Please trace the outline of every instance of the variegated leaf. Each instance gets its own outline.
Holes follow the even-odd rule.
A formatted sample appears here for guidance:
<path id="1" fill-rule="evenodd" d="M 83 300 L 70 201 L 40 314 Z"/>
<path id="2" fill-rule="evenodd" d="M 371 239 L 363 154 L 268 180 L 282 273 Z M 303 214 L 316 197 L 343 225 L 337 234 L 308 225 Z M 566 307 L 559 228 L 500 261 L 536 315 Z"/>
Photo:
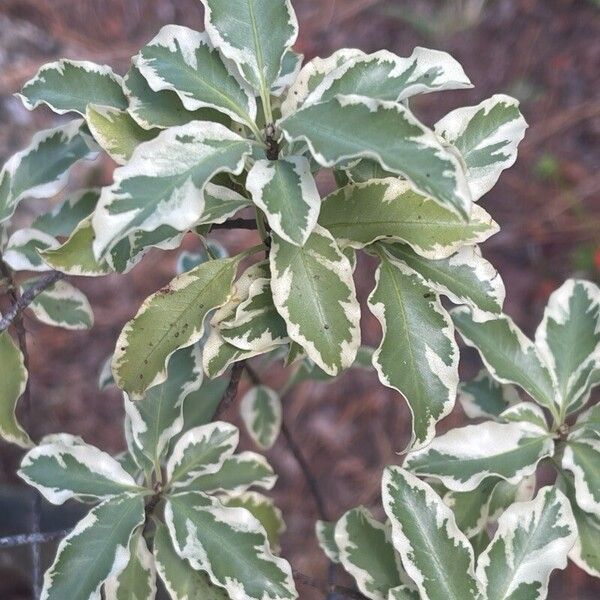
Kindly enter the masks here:
<path id="1" fill-rule="evenodd" d="M 369 308 L 381 324 L 383 334 L 381 343 L 373 356 L 373 363 L 383 384 L 400 392 L 407 399 L 413 418 L 411 445 L 418 447 L 428 443 L 435 434 L 435 424 L 450 412 L 454 405 L 458 383 L 458 348 L 454 338 L 454 330 L 450 319 L 436 294 L 432 292 L 417 273 L 380 248 L 378 252 L 380 263 L 375 276 L 376 285 L 368 299 Z"/>
<path id="2" fill-rule="evenodd" d="M 403 585 L 389 590 L 388 599 L 386 600 L 420 600 L 421 597 L 418 591 L 411 588 L 409 586 Z"/>
<path id="3" fill-rule="evenodd" d="M 178 276 L 167 286 L 148 298 L 144 303 L 133 320 L 126 324 L 118 340 L 113 363 L 113 368 L 118 385 L 130 394 L 133 400 L 140 399 L 147 388 L 166 380 L 166 360 L 178 349 L 195 343 L 203 337 L 205 318 L 210 311 L 224 304 L 228 299 L 240 257 L 230 259 L 212 260 L 199 266 L 193 270 Z"/>
<path id="4" fill-rule="evenodd" d="M 22 353 L 7 331 L 2 331 L 0 335 L 0 380 L 2 384 L 0 388 L 0 438 L 25 448 L 32 447 L 32 442 L 29 436 L 17 420 L 15 412 L 18 401 L 25 391 L 28 378 L 28 374 Z"/>
<path id="5" fill-rule="evenodd" d="M 446 259 L 436 260 L 429 260 L 418 255 L 407 245 L 395 244 L 388 247 L 388 252 L 403 262 L 422 276 L 428 285 L 437 292 L 448 297 L 455 304 L 466 304 L 475 311 L 498 314 L 502 311 L 505 295 L 505 287 L 500 275 L 493 265 L 483 258 L 478 246 L 463 246 L 457 253 Z"/>
<path id="6" fill-rule="evenodd" d="M 217 52 L 211 45 L 207 33 L 201 33 L 180 25 L 166 25 L 160 31 L 133 59 L 133 63 L 146 80 L 151 89 L 156 92 L 167 90 L 175 92 L 188 112 L 204 108 L 210 108 L 220 111 L 239 123 L 252 124 L 256 115 L 256 104 L 253 97 L 229 71 Z"/>
<path id="7" fill-rule="evenodd" d="M 218 500 L 199 493 L 186 493 L 172 496 L 168 499 L 165 509 L 165 519 L 177 553 L 189 562 L 193 568 L 206 571 L 214 584 L 224 588 L 232 600 L 279 600 L 294 599 L 298 597 L 292 577 L 291 569 L 287 561 L 273 555 L 269 548 L 265 531 L 260 522 L 245 509 L 225 507 Z"/>
<path id="8" fill-rule="evenodd" d="M 217 123 L 195 121 L 180 127 L 174 127 L 164 131 L 156 138 L 137 147 L 129 163 L 114 172 L 114 185 L 104 188 L 92 222 L 97 236 L 94 245 L 96 256 L 102 256 L 119 241 L 136 231 L 153 231 L 162 226 L 168 226 L 178 231 L 186 231 L 198 222 L 204 211 L 203 191 L 210 178 L 221 172 L 241 173 L 245 156 L 251 152 L 251 143 Z"/>
<path id="9" fill-rule="evenodd" d="M 154 91 L 135 65 L 132 65 L 123 81 L 123 87 L 129 101 L 128 112 L 141 127 L 148 130 L 155 128 L 162 129 L 186 124 L 192 121 L 215 121 L 227 126 L 231 124 L 231 118 L 223 113 L 211 108 L 200 108 L 196 110 L 187 110 L 178 94 L 170 89 L 166 89 L 159 91 Z"/>
<path id="10" fill-rule="evenodd" d="M 535 346 L 514 323 L 508 316 L 504 315 L 491 317 L 481 320 L 466 307 L 460 307 L 450 312 L 454 323 L 467 345 L 476 348 L 490 373 L 501 383 L 511 383 L 519 385 L 539 403 L 556 413 L 557 398 L 553 380 L 550 370 Z"/>
<path id="11" fill-rule="evenodd" d="M 482 596 L 489 600 L 499 600 L 523 598 L 534 600 L 546 598 L 548 590 L 548 582 L 551 572 L 555 569 L 565 569 L 567 562 L 567 554 L 575 542 L 577 535 L 577 528 L 570 505 L 564 494 L 555 488 L 545 487 L 540 490 L 534 501 L 514 504 L 499 518 L 497 530 L 489 546 L 478 559 L 477 572 Z"/>
<path id="12" fill-rule="evenodd" d="M 45 574 L 41 600 L 62 600 L 79 598 L 89 600 L 101 600 L 101 587 L 104 582 L 122 571 L 129 562 L 129 545 L 132 532 L 144 522 L 144 503 L 142 498 L 138 496 L 123 495 L 106 501 L 94 508 L 77 524 L 75 528 L 60 544 L 53 564 Z"/>
<path id="13" fill-rule="evenodd" d="M 95 188 L 77 191 L 71 194 L 62 202 L 56 206 L 49 212 L 39 216 L 32 222 L 32 228 L 43 232 L 54 237 L 66 237 L 70 236 L 79 224 L 93 213 L 100 196 L 100 190 Z"/>
<path id="14" fill-rule="evenodd" d="M 218 472 L 200 475 L 192 482 L 186 486 L 187 490 L 208 493 L 224 493 L 230 495 L 242 494 L 252 487 L 258 487 L 269 490 L 274 486 L 277 478 L 272 468 L 263 456 L 252 452 L 247 451 L 226 458 Z"/>
<path id="15" fill-rule="evenodd" d="M 494 488 L 490 498 L 488 519 L 490 523 L 496 522 L 500 516 L 504 513 L 507 508 L 516 502 L 524 502 L 529 501 L 533 498 L 536 488 L 536 474 L 526 477 L 516 484 L 512 484 L 502 479 Z"/>
<path id="16" fill-rule="evenodd" d="M 252 388 L 245 394 L 240 403 L 240 414 L 248 432 L 253 441 L 263 450 L 268 450 L 273 446 L 280 432 L 282 420 L 282 410 L 281 401 L 278 394 L 270 388 L 260 385 Z"/>
<path id="17" fill-rule="evenodd" d="M 408 455 L 404 466 L 419 476 L 436 477 L 449 489 L 458 492 L 474 490 L 487 477 L 499 477 L 513 484 L 534 473 L 540 460 L 553 454 L 554 444 L 551 435 L 537 426 L 527 423 L 498 423 L 490 421 L 479 424 L 453 429 L 445 434 L 434 439 L 429 446 Z"/>
<path id="18" fill-rule="evenodd" d="M 228 378 L 221 378 L 213 379 L 203 378 L 203 382 L 200 388 L 197 392 L 193 392 L 186 400 L 183 406 L 184 432 L 201 425 L 204 425 L 212 421 L 220 402 L 229 382 Z M 176 435 L 173 441 L 177 441 L 182 434 Z"/>
<path id="19" fill-rule="evenodd" d="M 133 438 L 140 449 L 158 468 L 171 439 L 183 429 L 183 404 L 187 397 L 201 387 L 203 376 L 200 349 L 194 345 L 175 352 L 169 359 L 167 369 L 167 379 L 162 383 L 147 390 L 143 398 L 135 403 L 125 398 L 125 409 L 131 420 Z"/>
<path id="20" fill-rule="evenodd" d="M 64 280 L 60 280 L 37 295 L 28 307 L 38 320 L 48 325 L 71 330 L 82 330 L 89 329 L 93 326 L 94 320 L 93 312 L 87 297 L 79 290 Z M 35 282 L 30 281 L 24 284 L 24 290 Z"/>
<path id="21" fill-rule="evenodd" d="M 78 160 L 95 157 L 96 152 L 90 149 L 89 142 L 81 132 L 83 120 L 73 120 L 66 124 L 55 128 L 42 131 L 34 135 L 29 146 L 11 157 L 0 172 L 0 224 L 10 218 L 21 200 L 26 197 L 37 198 L 48 198 L 59 192 L 66 184 L 69 171 Z"/>
<path id="22" fill-rule="evenodd" d="M 340 551 L 335 540 L 335 531 L 336 523 L 321 520 L 317 520 L 315 524 L 315 533 L 320 547 L 329 560 L 336 564 L 340 564 Z"/>
<path id="23" fill-rule="evenodd" d="M 264 104 L 269 101 L 271 87 L 278 77 L 280 72 L 284 55 L 294 44 L 298 35 L 298 22 L 290 0 L 231 0 L 225 5 L 218 0 L 202 0 L 205 10 L 205 28 L 214 47 L 235 64 L 246 81 L 258 92 Z"/>
<path id="24" fill-rule="evenodd" d="M 204 209 L 202 215 L 197 224 L 198 225 L 206 224 L 223 223 L 238 212 L 238 211 L 251 206 L 251 201 L 240 194 L 224 186 L 208 183 L 204 189 Z M 224 253 L 222 247 L 211 245 L 216 243 L 212 240 L 208 245 L 209 249 L 218 250 L 218 253 L 210 252 L 214 257 L 219 258 L 226 257 L 228 253 Z"/>
<path id="25" fill-rule="evenodd" d="M 473 380 L 460 383 L 458 398 L 466 415 L 471 419 L 482 418 L 497 419 L 501 413 L 510 406 L 521 400 L 515 387 L 509 384 L 501 384 L 485 369 L 481 369 Z"/>
<path id="26" fill-rule="evenodd" d="M 117 386 L 113 376 L 111 367 L 113 356 L 111 353 L 103 362 L 98 376 L 98 386 L 99 390 L 103 391 L 107 389 L 111 386 Z"/>
<path id="27" fill-rule="evenodd" d="M 304 55 L 297 53 L 291 49 L 288 49 L 283 56 L 279 73 L 277 78 L 273 84 L 271 90 L 271 95 L 279 97 L 292 85 L 297 78 L 302 66 Z"/>
<path id="28" fill-rule="evenodd" d="M 581 509 L 589 513 L 600 514 L 600 474 L 598 468 L 600 464 L 600 440 L 580 438 L 576 441 L 570 439 L 565 447 L 562 459 L 562 467 L 572 472 L 574 477 L 575 494 L 577 503 Z"/>
<path id="29" fill-rule="evenodd" d="M 86 111 L 86 119 L 91 132 L 100 147 L 117 163 L 121 165 L 126 164 L 130 159 L 136 147 L 141 143 L 155 138 L 158 134 L 159 130 L 146 130 L 134 121 L 127 111 L 95 104 L 89 104 Z"/>
<path id="30" fill-rule="evenodd" d="M 471 212 L 471 194 L 460 162 L 454 154 L 444 148 L 433 132 L 419 122 L 406 107 L 397 103 L 380 101 L 354 96 L 338 96 L 328 101 L 307 106 L 282 120 L 280 126 L 288 142 L 299 140 L 307 142 L 312 155 L 322 167 L 332 167 L 341 162 L 352 158 L 363 157 L 375 159 L 388 171 L 404 176 L 411 181 L 417 190 L 453 210 L 466 220 Z"/>
<path id="31" fill-rule="evenodd" d="M 60 245 L 54 237 L 43 232 L 33 229 L 25 228 L 16 230 L 8 240 L 3 255 L 3 260 L 13 271 L 25 271 L 42 272 L 50 270 L 41 257 L 40 253 L 49 249 L 55 249 Z"/>
<path id="32" fill-rule="evenodd" d="M 368 598 L 375 600 L 386 600 L 389 590 L 401 584 L 395 550 L 391 540 L 391 528 L 374 519 L 370 512 L 364 506 L 346 512 L 335 526 L 335 543 L 339 551 L 340 560 L 345 570 L 353 576 L 360 591 Z"/>
<path id="33" fill-rule="evenodd" d="M 474 202 L 478 200 L 494 186 L 503 171 L 513 165 L 517 157 L 517 148 L 524 136 L 528 126 L 519 109 L 519 103 L 516 99 L 503 95 L 495 95 L 476 106 L 459 108 L 451 112 L 438 122 L 435 127 L 436 133 L 458 149 L 467 169 L 467 177 Z"/>
<path id="34" fill-rule="evenodd" d="M 600 370 L 600 289 L 593 283 L 581 280 L 569 279 L 551 295 L 541 323 L 536 332 L 536 345 L 540 353 L 556 374 L 557 386 L 559 391 L 561 408 L 564 413 L 580 407 L 588 400 L 592 386 L 596 384 Z"/>
<path id="35" fill-rule="evenodd" d="M 309 161 L 303 156 L 287 156 L 276 161 L 264 160 L 256 161 L 248 174 L 246 185 L 252 196 L 253 201 L 265 214 L 271 228 L 284 240 L 295 245 L 302 246 L 306 243 L 317 222 L 321 203 L 315 180 L 311 174 Z"/>
<path id="36" fill-rule="evenodd" d="M 26 83 L 18 96 L 28 110 L 32 110 L 41 104 L 47 104 L 55 113 L 64 114 L 68 112 L 75 112 L 85 117 L 87 105 L 93 103 L 118 109 L 125 109 L 128 104 L 122 89 L 122 78 L 113 72 L 111 68 L 105 65 L 100 65 L 87 61 L 75 61 L 63 59 L 58 61 L 44 65 L 33 78 Z"/>
<path id="37" fill-rule="evenodd" d="M 409 183 L 398 179 L 387 179 L 349 185 L 334 192 L 324 199 L 318 223 L 330 231 L 341 244 L 359 248 L 369 245 L 377 240 L 396 241 L 408 244 L 417 254 L 430 259 L 441 259 L 449 257 L 463 245 L 480 243 L 500 230 L 489 214 L 478 205 L 474 205 L 469 221 L 464 221 L 452 211 L 415 191 Z"/>
<path id="38" fill-rule="evenodd" d="M 306 99 L 316 88 L 328 74 L 355 57 L 366 55 L 363 51 L 357 49 L 347 48 L 342 48 L 333 53 L 332 55 L 324 59 L 320 57 L 316 57 L 305 64 L 289 89 L 281 108 L 283 117 L 288 116 L 293 113 L 304 103 Z"/>
<path id="39" fill-rule="evenodd" d="M 417 94 L 443 90 L 473 87 L 461 65 L 447 53 L 420 47 L 416 47 L 410 57 L 402 58 L 386 50 L 381 50 L 372 54 L 356 57 L 329 73 L 321 83 L 307 98 L 306 104 L 329 100 L 338 95 L 355 94 L 379 100 L 399 102 Z"/>
<path id="40" fill-rule="evenodd" d="M 273 499 L 269 498 L 262 494 L 252 491 L 225 497 L 221 500 L 226 507 L 240 507 L 245 509 L 253 515 L 260 523 L 263 527 L 266 533 L 270 548 L 274 553 L 278 554 L 280 550 L 280 537 L 286 529 L 286 526 L 280 509 L 275 506 Z"/>
<path id="41" fill-rule="evenodd" d="M 78 224 L 65 242 L 58 247 L 39 252 L 44 262 L 50 267 L 68 275 L 94 277 L 105 275 L 113 271 L 108 262 L 102 259 L 96 259 L 93 250 L 93 243 L 96 236 L 92 226 L 91 217 L 87 217 Z M 118 253 L 118 245 L 113 253 Z"/>
<path id="42" fill-rule="evenodd" d="M 382 483 L 383 507 L 392 524 L 392 540 L 395 548 L 401 556 L 403 566 L 418 588 L 423 600 L 474 600 L 477 596 L 473 550 L 466 537 L 458 528 L 452 512 L 430 486 L 408 472 L 398 467 L 387 467 L 384 472 Z"/>
<path id="43" fill-rule="evenodd" d="M 204 475 L 217 473 L 222 467 L 224 463 L 233 453 L 237 447 L 239 440 L 239 432 L 236 427 L 228 423 L 218 421 L 194 428 L 183 434 L 173 447 L 167 465 L 167 476 L 173 488 L 184 488 L 190 484 L 197 478 Z"/>
<path id="44" fill-rule="evenodd" d="M 156 568 L 153 555 L 148 549 L 141 527 L 134 534 L 131 538 L 129 546 L 129 559 L 124 569 L 118 574 L 112 576 L 105 582 L 104 589 L 105 600 L 154 600 L 157 591 L 156 584 Z"/>
<path id="45" fill-rule="evenodd" d="M 330 375 L 335 375 L 352 364 L 360 343 L 360 309 L 356 296 L 351 266 L 348 260 L 340 251 L 334 239 L 328 231 L 318 225 L 301 249 L 274 235 L 270 256 L 271 265 L 273 301 L 279 313 L 287 323 L 289 337 L 303 347 L 311 359 Z"/>
<path id="46" fill-rule="evenodd" d="M 68 443 L 61 439 L 39 445 L 28 452 L 23 459 L 18 474 L 25 482 L 34 487 L 51 503 L 59 505 L 72 498 L 89 499 L 111 497 L 130 492 L 142 492 L 133 479 L 113 457 L 95 447 L 84 443 Z"/>
<path id="47" fill-rule="evenodd" d="M 171 600 L 229 600 L 229 596 L 220 588 L 212 586 L 208 577 L 205 573 L 194 569 L 187 560 L 180 558 L 174 548 L 165 524 L 158 524 L 154 538 L 154 556 L 157 570 Z"/>
<path id="48" fill-rule="evenodd" d="M 506 409 L 499 415 L 499 419 L 503 421 L 522 423 L 530 423 L 541 430 L 549 431 L 548 424 L 543 411 L 540 406 L 531 402 L 521 402 L 511 406 Z"/>
<path id="49" fill-rule="evenodd" d="M 578 416 L 575 423 L 571 429 L 569 439 L 579 439 L 580 437 L 593 438 L 600 438 L 600 404 L 596 404 Z"/>

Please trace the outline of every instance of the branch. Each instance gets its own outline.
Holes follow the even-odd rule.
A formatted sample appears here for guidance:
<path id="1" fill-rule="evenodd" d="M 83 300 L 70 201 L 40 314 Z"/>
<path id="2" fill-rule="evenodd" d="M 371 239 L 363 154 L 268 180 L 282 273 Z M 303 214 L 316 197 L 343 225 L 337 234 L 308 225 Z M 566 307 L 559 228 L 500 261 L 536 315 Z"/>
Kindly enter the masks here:
<path id="1" fill-rule="evenodd" d="M 21 534 L 8 537 L 0 538 L 0 548 L 10 548 L 27 545 L 35 545 L 55 541 L 61 539 L 71 532 L 71 528 L 65 530 L 52 532 L 40 533 Z"/>
<path id="2" fill-rule="evenodd" d="M 4 316 L 0 320 L 0 333 L 8 328 L 22 311 L 30 305 L 34 301 L 37 296 L 57 282 L 65 277 L 63 273 L 56 271 L 47 274 L 42 277 L 20 295 L 13 292 L 11 295 L 13 303 Z"/>
<path id="3" fill-rule="evenodd" d="M 222 230 L 241 229 L 256 230 L 257 226 L 255 219 L 244 219 L 240 218 L 238 219 L 232 219 L 224 223 L 212 225 L 211 230 Z"/>
<path id="4" fill-rule="evenodd" d="M 217 419 L 225 413 L 236 398 L 238 389 L 242 374 L 246 365 L 245 360 L 237 363 L 233 366 L 229 383 L 220 401 L 215 414 L 215 418 Z"/>

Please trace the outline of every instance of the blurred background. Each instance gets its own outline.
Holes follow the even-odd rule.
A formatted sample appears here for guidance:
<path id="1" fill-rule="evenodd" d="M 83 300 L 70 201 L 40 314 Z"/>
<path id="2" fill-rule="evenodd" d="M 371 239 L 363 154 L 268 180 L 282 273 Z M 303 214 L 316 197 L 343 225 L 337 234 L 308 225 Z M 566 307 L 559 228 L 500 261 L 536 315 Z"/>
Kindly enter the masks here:
<path id="1" fill-rule="evenodd" d="M 460 62 L 476 87 L 470 90 L 420 96 L 411 104 L 420 118 L 430 125 L 454 107 L 475 104 L 499 91 L 518 97 L 530 126 L 516 164 L 481 202 L 502 227 L 502 232 L 483 245 L 484 253 L 502 273 L 508 291 L 506 310 L 529 335 L 535 330 L 550 292 L 572 274 L 600 282 L 600 1 L 590 0 L 293 0 L 301 26 L 297 49 L 309 58 L 327 55 L 339 47 L 357 47 L 370 53 L 383 47 L 407 57 L 416 44 L 448 51 Z M 26 144 L 34 132 L 59 120 L 43 108 L 30 113 L 11 95 L 46 62 L 65 57 L 107 63 L 123 74 L 132 55 L 164 24 L 176 23 L 202 29 L 202 9 L 199 0 L 0 0 L 0 163 Z M 125 321 L 133 316 L 144 298 L 173 277 L 177 253 L 153 251 L 130 274 L 81 282 L 92 303 L 97 324 L 87 333 L 62 332 L 28 320 L 35 436 L 61 431 L 82 435 L 85 440 L 113 453 L 124 449 L 121 399 L 116 391 L 98 392 L 96 378 Z M 378 512 L 380 479 L 383 466 L 400 462 L 399 453 L 410 440 L 410 416 L 402 397 L 378 384 L 375 374 L 353 371 L 332 385 L 307 382 L 285 403 L 286 421 L 303 448 L 326 496 L 327 510 L 334 519 L 360 503 Z M 295 568 L 322 580 L 326 574 L 326 563 L 312 534 L 316 511 L 294 460 L 281 439 L 268 456 L 281 478 L 273 491 L 288 523 L 282 550 Z M 21 453 L 0 441 L 0 537 L 27 530 L 26 503 L 14 473 Z M 28 552 L 0 552 L 0 598 L 5 600 L 28 598 Z M 572 566 L 552 579 L 550 599 L 588 599 L 600 597 L 598 582 Z M 107 184 L 114 166 L 109 159 L 75 176 L 84 184 Z M 373 286 L 373 264 L 362 261 L 356 274 L 362 301 Z M 218 238 L 233 251 L 250 243 L 252 234 L 234 233 L 235 239 L 222 232 Z M 365 343 L 376 345 L 381 332 L 375 320 L 366 316 L 363 325 Z M 465 349 L 460 367 L 465 377 L 479 369 L 475 354 Z M 26 225 L 41 208 L 39 201 L 24 204 L 17 217 Z M 459 406 L 439 427 L 441 432 L 466 422 Z M 43 513 L 48 527 L 61 528 L 62 522 L 52 511 Z M 322 597 L 309 588 L 299 587 L 303 600 Z M 281 381 L 281 374 L 271 371 L 267 376 L 274 386 Z M 192 250 L 196 243 L 191 238 L 183 243 Z M 251 448 L 250 442 L 243 438 L 242 447 Z"/>

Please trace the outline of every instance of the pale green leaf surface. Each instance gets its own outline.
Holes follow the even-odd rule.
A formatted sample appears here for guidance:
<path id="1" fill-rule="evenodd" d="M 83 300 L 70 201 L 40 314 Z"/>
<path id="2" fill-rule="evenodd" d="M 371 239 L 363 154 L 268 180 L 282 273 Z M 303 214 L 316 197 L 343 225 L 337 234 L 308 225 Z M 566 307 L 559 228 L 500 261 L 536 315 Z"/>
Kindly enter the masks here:
<path id="1" fill-rule="evenodd" d="M 474 600 L 477 596 L 473 551 L 465 535 L 458 529 L 452 512 L 430 486 L 408 472 L 398 467 L 387 467 L 384 472 L 382 483 L 382 492 L 384 509 L 392 524 L 392 539 L 394 546 L 401 556 L 403 566 L 418 588 L 423 600 Z"/>
<path id="2" fill-rule="evenodd" d="M 458 383 L 458 349 L 451 320 L 436 294 L 432 292 L 417 273 L 391 256 L 384 250 L 379 250 L 380 264 L 375 275 L 375 287 L 368 299 L 369 308 L 381 324 L 383 333 L 382 340 L 373 357 L 373 363 L 383 384 L 400 392 L 407 400 L 413 417 L 411 445 L 418 447 L 428 443 L 435 434 L 435 424 L 450 412 L 454 405 Z"/>
<path id="3" fill-rule="evenodd" d="M 572 473 L 574 477 L 575 494 L 577 503 L 581 509 L 589 513 L 600 514 L 600 440 L 580 438 L 576 441 L 571 439 L 565 447 L 562 459 L 562 467 Z"/>
<path id="4" fill-rule="evenodd" d="M 423 125 L 401 104 L 379 101 L 353 95 L 349 96 L 338 96 L 331 100 L 307 106 L 282 120 L 279 124 L 288 142 L 300 140 L 307 142 L 312 155 L 322 167 L 332 167 L 341 162 L 353 158 L 362 157 L 375 159 L 387 170 L 409 179 L 417 190 L 455 211 L 466 220 L 471 212 L 471 196 L 462 167 L 456 156 L 444 148 L 433 132 Z"/>
<path id="5" fill-rule="evenodd" d="M 335 540 L 335 522 L 329 522 L 321 520 L 317 520 L 315 524 L 315 534 L 320 547 L 329 560 L 337 564 L 340 564 L 340 552 Z"/>
<path id="6" fill-rule="evenodd" d="M 548 424 L 543 411 L 540 406 L 531 402 L 520 402 L 507 408 L 499 415 L 499 419 L 503 421 L 526 422 L 531 424 L 543 431 L 548 431 Z"/>
<path id="7" fill-rule="evenodd" d="M 466 415 L 471 419 L 482 418 L 497 419 L 501 413 L 510 406 L 521 400 L 515 387 L 509 384 L 501 384 L 485 369 L 481 369 L 474 379 L 460 383 L 458 398 Z"/>
<path id="8" fill-rule="evenodd" d="M 279 313 L 287 323 L 289 337 L 303 347 L 309 356 L 328 374 L 335 375 L 352 364 L 360 343 L 360 309 L 356 295 L 351 266 L 348 260 L 340 251 L 333 237 L 323 228 L 318 225 L 302 248 L 289 243 L 274 235 L 270 255 L 272 280 L 271 285 L 274 303 Z"/>
<path id="9" fill-rule="evenodd" d="M 40 255 L 43 251 L 56 248 L 60 245 L 54 237 L 38 230 L 27 228 L 23 228 L 15 231 L 8 240 L 2 258 L 5 263 L 14 271 L 27 271 L 40 272 L 49 271 L 50 269 L 45 263 Z"/>
<path id="10" fill-rule="evenodd" d="M 240 415 L 251 438 L 263 450 L 268 450 L 273 446 L 280 432 L 282 420 L 282 409 L 280 397 L 273 389 L 260 385 L 252 388 L 245 394 L 240 402 Z"/>

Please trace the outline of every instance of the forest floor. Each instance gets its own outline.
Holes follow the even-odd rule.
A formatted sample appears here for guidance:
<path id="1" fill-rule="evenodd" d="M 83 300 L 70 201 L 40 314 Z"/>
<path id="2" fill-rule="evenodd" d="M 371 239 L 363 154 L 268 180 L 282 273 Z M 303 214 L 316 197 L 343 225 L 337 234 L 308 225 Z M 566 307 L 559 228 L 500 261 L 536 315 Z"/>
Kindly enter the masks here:
<path id="1" fill-rule="evenodd" d="M 475 104 L 497 92 L 518 96 L 530 127 L 516 164 L 482 202 L 503 230 L 483 247 L 484 254 L 498 267 L 508 289 L 506 310 L 529 335 L 534 332 L 549 294 L 572 274 L 600 281 L 600 9 L 586 0 L 494 0 L 486 3 L 481 14 L 440 14 L 439 6 L 461 2 L 355 0 L 293 0 L 302 26 L 298 47 L 307 57 L 324 56 L 345 45 L 371 52 L 384 47 L 406 57 L 417 44 L 447 51 L 460 61 L 476 87 L 471 90 L 421 96 L 412 104 L 419 116 L 429 124 L 457 106 Z M 62 56 L 108 63 L 123 73 L 130 57 L 165 23 L 173 22 L 201 29 L 202 15 L 198 0 L 1 0 L 0 5 L 0 163 L 26 143 L 35 130 L 49 125 L 54 117 L 43 109 L 29 114 L 11 95 L 45 62 Z M 99 392 L 95 383 L 101 365 L 112 350 L 121 327 L 137 310 L 143 299 L 172 278 L 177 253 L 152 251 L 131 274 L 81 282 L 92 303 L 97 323 L 90 333 L 72 333 L 41 326 L 28 319 L 34 406 L 32 427 L 36 436 L 61 430 L 76 434 L 108 451 L 120 451 L 125 447 L 120 422 L 122 403 L 116 391 Z M 401 462 L 398 454 L 410 440 L 410 414 L 401 396 L 381 386 L 374 374 L 353 371 L 332 385 L 305 383 L 285 404 L 286 421 L 300 443 L 325 495 L 328 513 L 335 519 L 349 508 L 363 503 L 377 512 L 382 466 Z M 297 570 L 323 579 L 327 565 L 314 540 L 315 509 L 294 459 L 281 439 L 268 455 L 280 477 L 273 493 L 288 522 L 282 550 Z M 552 580 L 550 599 L 597 599 L 600 591 L 595 581 L 572 566 Z M 25 599 L 26 584 L 6 553 L 0 555 L 0 597 L 6 600 Z M 20 454 L 0 442 L 0 484 L 16 485 L 14 471 Z M 356 275 L 362 301 L 373 285 L 373 264 L 362 260 Z M 76 174 L 80 182 L 108 183 L 113 166 L 108 161 L 96 166 L 92 175 Z M 220 234 L 219 238 L 233 251 L 248 243 L 252 234 Z M 376 346 L 380 332 L 373 318 L 363 319 L 364 342 Z M 439 426 L 442 431 L 466 422 L 460 407 Z M 467 376 L 479 367 L 473 352 L 465 350 L 461 366 Z M 41 207 L 32 201 L 19 214 L 25 224 Z M 427 19 L 410 13 L 432 5 L 439 8 Z M 306 600 L 322 597 L 303 587 L 300 596 Z M 273 384 L 280 380 L 279 373 L 268 373 Z M 241 446 L 251 448 L 250 442 L 244 438 Z"/>

